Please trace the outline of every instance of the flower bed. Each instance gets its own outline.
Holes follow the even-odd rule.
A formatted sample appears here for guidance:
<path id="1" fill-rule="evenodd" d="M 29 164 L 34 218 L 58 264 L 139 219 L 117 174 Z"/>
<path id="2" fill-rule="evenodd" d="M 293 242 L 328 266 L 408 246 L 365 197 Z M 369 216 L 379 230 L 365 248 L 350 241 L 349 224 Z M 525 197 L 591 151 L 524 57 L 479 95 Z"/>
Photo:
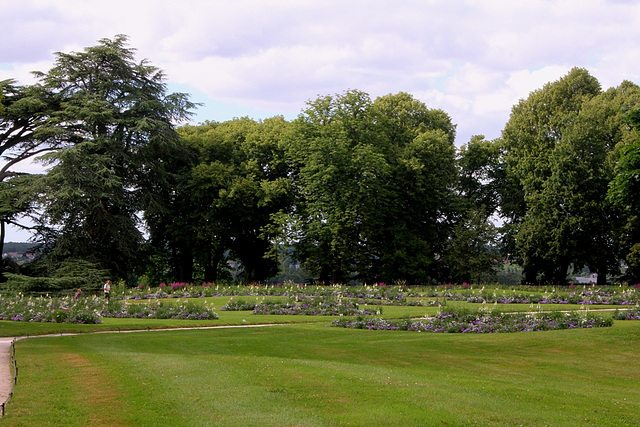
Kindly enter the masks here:
<path id="1" fill-rule="evenodd" d="M 222 311 L 245 311 L 254 310 L 257 304 L 258 303 L 252 302 L 246 302 L 241 299 L 236 300 L 230 300 L 226 305 L 221 308 Z"/>
<path id="2" fill-rule="evenodd" d="M 472 303 L 523 304 L 546 304 L 615 305 L 634 305 L 640 303 L 640 287 L 609 286 L 601 288 L 590 286 L 556 288 L 552 287 L 544 288 L 538 287 L 506 288 L 488 287 L 474 288 L 470 285 L 462 286 L 415 287 L 376 285 L 361 285 L 357 286 L 335 285 L 330 286 L 297 284 L 289 282 L 282 285 L 234 285 L 226 286 L 212 283 L 190 284 L 180 282 L 168 285 L 162 284 L 155 288 L 141 287 L 127 289 L 121 296 L 125 299 L 194 298 L 203 297 L 228 296 L 285 296 L 293 298 L 299 297 L 350 298 L 361 304 L 376 305 L 440 305 L 440 301 L 464 301 Z M 416 301 L 416 297 L 426 299 L 421 301 Z M 407 297 L 414 297 L 411 301 Z"/>
<path id="3" fill-rule="evenodd" d="M 255 306 L 253 314 L 284 315 L 323 315 L 334 316 L 338 315 L 343 316 L 366 315 L 380 314 L 380 311 L 373 312 L 368 310 L 360 309 L 357 303 L 347 300 L 328 298 L 308 298 L 297 301 L 284 303 L 266 302 L 261 303 Z"/>
<path id="4" fill-rule="evenodd" d="M 403 330 L 423 332 L 458 333 L 481 333 L 520 332 L 580 328 L 605 327 L 613 325 L 612 319 L 592 314 L 579 312 L 563 313 L 544 313 L 528 314 L 522 313 L 506 314 L 493 311 L 489 312 L 484 311 L 454 310 L 450 309 L 441 312 L 432 318 L 416 320 L 406 320 L 395 321 L 387 320 L 376 317 L 349 319 L 342 318 L 333 322 L 331 326 L 348 328 L 386 330 Z"/>
<path id="5" fill-rule="evenodd" d="M 0 320 L 6 320 L 36 322 L 71 323 L 102 323 L 102 317 L 135 318 L 143 318 L 205 320 L 217 319 L 218 315 L 209 306 L 186 301 L 179 303 L 165 303 L 158 301 L 153 301 L 148 303 L 130 304 L 120 300 L 107 300 L 96 296 L 82 297 L 78 299 L 71 297 L 52 298 L 48 297 L 26 297 L 19 295 L 15 297 L 6 297 L 0 298 Z"/>
<path id="6" fill-rule="evenodd" d="M 88 297 L 77 300 L 72 297 L 55 298 L 43 297 L 25 297 L 20 294 L 14 297 L 4 297 L 0 298 L 0 320 L 5 320 L 35 322 L 76 323 L 101 323 L 101 308 L 105 302 L 96 297 Z"/>
<path id="7" fill-rule="evenodd" d="M 199 320 L 214 320 L 219 318 L 212 308 L 206 304 L 200 304 L 188 301 L 179 302 L 173 303 L 157 301 L 151 301 L 143 303 L 133 304 L 127 304 L 120 301 L 110 301 L 105 308 L 102 314 L 104 317 L 125 318 L 145 318 L 168 319 Z"/>
<path id="8" fill-rule="evenodd" d="M 612 315 L 613 319 L 618 320 L 640 320 L 640 306 L 636 306 L 636 307 L 630 310 L 625 311 L 617 310 Z"/>

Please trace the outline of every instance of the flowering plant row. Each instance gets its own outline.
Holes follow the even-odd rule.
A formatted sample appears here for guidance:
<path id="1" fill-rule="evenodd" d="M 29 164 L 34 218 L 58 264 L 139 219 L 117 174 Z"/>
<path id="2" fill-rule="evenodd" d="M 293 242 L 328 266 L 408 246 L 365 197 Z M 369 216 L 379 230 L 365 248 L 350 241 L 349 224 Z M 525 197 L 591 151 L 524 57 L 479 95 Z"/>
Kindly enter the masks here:
<path id="1" fill-rule="evenodd" d="M 613 319 L 618 320 L 640 320 L 640 307 L 638 304 L 636 307 L 632 309 L 627 311 L 623 311 L 617 310 L 612 315 Z"/>
<path id="2" fill-rule="evenodd" d="M 201 320 L 218 319 L 217 315 L 212 308 L 204 304 L 196 304 L 192 302 L 174 303 L 165 303 L 157 301 L 141 304 L 129 304 L 123 301 L 113 300 L 109 301 L 96 296 L 83 297 L 78 299 L 71 297 L 54 298 L 50 297 L 28 297 L 18 294 L 17 296 L 0 298 L 0 320 L 6 320 L 36 322 L 71 323 L 102 323 L 102 317 L 167 318 Z"/>
<path id="3" fill-rule="evenodd" d="M 121 301 L 115 301 L 109 302 L 102 313 L 104 317 L 125 318 L 145 318 L 168 319 L 199 320 L 214 320 L 219 318 L 213 307 L 206 304 L 197 303 L 185 300 L 174 303 L 158 301 L 152 301 L 144 303 L 128 304 Z"/>
<path id="4" fill-rule="evenodd" d="M 246 302 L 241 299 L 235 300 L 231 299 L 226 305 L 221 308 L 222 311 L 245 311 L 254 310 L 258 303 L 254 302 Z"/>
<path id="5" fill-rule="evenodd" d="M 611 286 L 600 288 L 589 286 L 562 288 L 543 288 L 531 287 L 519 289 L 513 288 L 508 289 L 491 287 L 483 287 L 475 289 L 469 285 L 461 287 L 450 286 L 420 287 L 369 285 L 354 286 L 338 285 L 325 286 L 296 284 L 289 282 L 282 285 L 237 285 L 227 286 L 211 283 L 203 283 L 199 285 L 182 283 L 162 284 L 156 288 L 142 287 L 126 289 L 121 296 L 125 299 L 195 298 L 202 297 L 229 296 L 266 296 L 352 298 L 361 304 L 378 305 L 440 305 L 432 300 L 442 300 L 463 301 L 474 303 L 571 304 L 593 305 L 598 304 L 623 305 L 634 305 L 640 303 L 640 287 Z M 425 299 L 418 302 L 418 298 Z"/>
<path id="6" fill-rule="evenodd" d="M 255 306 L 253 314 L 284 315 L 321 315 L 334 316 L 339 315 L 343 316 L 366 315 L 380 314 L 379 310 L 375 312 L 359 308 L 358 304 L 349 300 L 336 299 L 332 298 L 309 298 L 301 300 L 284 303 L 267 302 L 263 302 Z"/>
<path id="7" fill-rule="evenodd" d="M 559 313 L 538 313 L 534 314 L 518 313 L 509 314 L 492 311 L 474 311 L 449 309 L 441 312 L 432 318 L 416 320 L 406 320 L 393 321 L 375 317 L 348 319 L 342 318 L 333 322 L 330 326 L 349 328 L 384 330 L 402 330 L 424 332 L 457 333 L 487 333 L 510 332 L 523 332 L 579 328 L 605 327 L 612 326 L 614 320 L 593 314 L 581 312 Z"/>
<path id="8" fill-rule="evenodd" d="M 417 296 L 433 298 L 440 298 L 452 301 L 465 301 L 471 303 L 525 304 L 554 304 L 607 305 L 634 305 L 640 302 L 640 287 L 614 287 L 598 288 L 591 286 L 583 286 L 581 287 L 570 287 L 569 293 L 564 289 L 560 290 L 552 288 L 541 291 L 525 291 L 513 289 L 486 288 L 484 287 L 476 289 L 470 288 L 455 289 L 444 288 L 446 289 L 435 288 L 417 295 L 416 292 L 411 292 L 411 296 Z"/>

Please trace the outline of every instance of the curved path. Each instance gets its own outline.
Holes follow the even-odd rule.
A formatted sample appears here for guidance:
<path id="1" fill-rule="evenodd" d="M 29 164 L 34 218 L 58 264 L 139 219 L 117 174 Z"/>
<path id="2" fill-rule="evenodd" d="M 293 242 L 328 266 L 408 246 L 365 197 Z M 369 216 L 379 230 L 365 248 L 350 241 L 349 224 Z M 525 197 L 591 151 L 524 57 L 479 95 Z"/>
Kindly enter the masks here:
<path id="1" fill-rule="evenodd" d="M 10 365 L 11 365 L 10 354 L 11 345 L 15 338 L 11 337 L 0 337 L 0 404 L 6 402 L 12 390 L 13 377 Z"/>

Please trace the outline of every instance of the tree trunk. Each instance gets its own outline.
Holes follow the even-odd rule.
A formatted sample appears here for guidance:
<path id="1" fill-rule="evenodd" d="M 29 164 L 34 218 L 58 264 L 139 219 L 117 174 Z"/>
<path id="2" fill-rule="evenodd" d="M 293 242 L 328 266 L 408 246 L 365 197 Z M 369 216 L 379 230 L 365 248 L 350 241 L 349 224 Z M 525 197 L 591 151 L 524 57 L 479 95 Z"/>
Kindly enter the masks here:
<path id="1" fill-rule="evenodd" d="M 597 276 L 597 286 L 606 286 L 607 284 L 607 274 L 606 261 L 602 264 L 604 265 L 599 265 L 596 270 Z"/>
<path id="2" fill-rule="evenodd" d="M 569 264 L 568 262 L 563 261 L 559 266 L 554 279 L 553 284 L 556 285 L 564 285 L 568 282 L 566 278 L 568 270 Z"/>
<path id="3" fill-rule="evenodd" d="M 0 261 L 2 257 L 2 255 L 4 252 L 5 229 L 5 223 L 2 219 L 2 221 L 0 221 Z"/>
<path id="4" fill-rule="evenodd" d="M 178 282 L 183 282 L 190 283 L 193 279 L 193 266 L 194 262 L 192 252 L 187 248 L 182 248 L 179 250 L 174 252 L 173 256 L 174 258 L 174 275 Z"/>
<path id="5" fill-rule="evenodd" d="M 533 268 L 529 267 L 524 270 L 524 274 L 525 276 L 524 281 L 526 285 L 535 285 L 536 283 L 537 275 L 537 271 Z"/>
<path id="6" fill-rule="evenodd" d="M 4 251 L 5 229 L 5 224 L 4 220 L 1 220 L 0 223 L 0 265 L 3 265 L 3 256 Z M 0 271 L 0 282 L 5 282 L 6 280 L 3 274 Z"/>
<path id="7" fill-rule="evenodd" d="M 204 277 L 205 282 L 214 282 L 217 280 L 218 270 L 218 265 L 222 260 L 224 255 L 224 251 L 220 249 L 215 249 L 209 258 L 205 266 Z"/>

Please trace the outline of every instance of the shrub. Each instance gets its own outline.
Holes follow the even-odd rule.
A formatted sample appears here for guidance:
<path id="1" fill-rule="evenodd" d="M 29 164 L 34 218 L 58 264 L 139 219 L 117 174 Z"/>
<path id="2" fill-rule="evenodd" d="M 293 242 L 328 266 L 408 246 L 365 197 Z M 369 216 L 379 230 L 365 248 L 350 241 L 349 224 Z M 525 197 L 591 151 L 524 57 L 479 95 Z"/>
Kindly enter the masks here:
<path id="1" fill-rule="evenodd" d="M 605 327 L 613 325 L 613 319 L 582 312 L 559 313 L 561 312 L 531 314 L 523 313 L 506 314 L 494 311 L 446 308 L 432 318 L 410 321 L 405 320 L 397 321 L 391 321 L 378 318 L 359 318 L 354 321 L 342 318 L 333 322 L 332 326 L 349 328 L 370 329 L 392 329 L 425 332 L 456 333 L 486 333 L 509 332 L 523 332 L 578 328 Z"/>

